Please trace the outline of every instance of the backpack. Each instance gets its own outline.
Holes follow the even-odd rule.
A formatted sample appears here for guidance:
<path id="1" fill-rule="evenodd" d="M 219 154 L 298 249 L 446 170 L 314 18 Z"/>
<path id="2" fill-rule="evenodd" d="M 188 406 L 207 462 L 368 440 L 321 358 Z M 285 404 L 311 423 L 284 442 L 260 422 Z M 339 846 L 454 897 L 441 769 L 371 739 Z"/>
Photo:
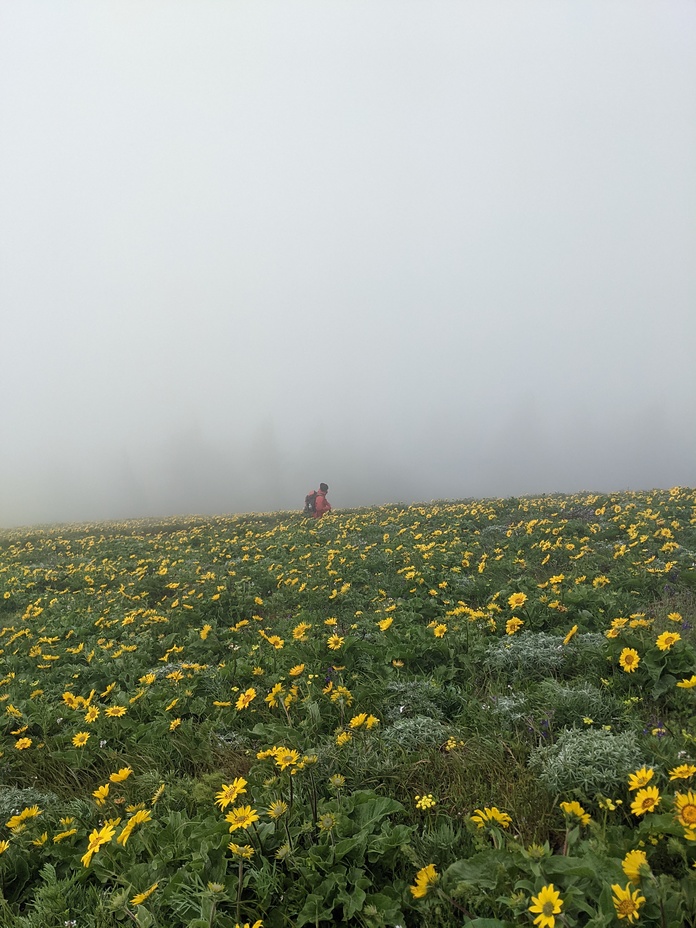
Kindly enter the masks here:
<path id="1" fill-rule="evenodd" d="M 316 511 L 316 499 L 318 494 L 317 491 L 313 491 L 305 497 L 304 514 L 308 516 L 310 515 L 314 515 Z"/>

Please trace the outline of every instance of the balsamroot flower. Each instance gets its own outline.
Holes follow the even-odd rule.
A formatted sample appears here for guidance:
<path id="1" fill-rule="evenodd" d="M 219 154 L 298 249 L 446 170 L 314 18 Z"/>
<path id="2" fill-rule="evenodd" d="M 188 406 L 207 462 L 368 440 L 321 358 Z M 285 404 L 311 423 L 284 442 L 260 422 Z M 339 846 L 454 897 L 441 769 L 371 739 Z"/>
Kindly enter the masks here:
<path id="1" fill-rule="evenodd" d="M 577 819 L 581 824 L 586 825 L 591 821 L 591 817 L 577 801 L 565 802 L 566 801 L 560 803 L 560 808 L 568 817 Z"/>
<path id="2" fill-rule="evenodd" d="M 117 839 L 117 843 L 123 846 L 125 846 L 135 827 L 140 824 L 151 821 L 151 815 L 150 811 L 140 810 L 135 812 L 131 818 L 127 822 L 123 828 Z"/>
<path id="3" fill-rule="evenodd" d="M 256 811 L 250 806 L 242 806 L 232 810 L 225 818 L 229 825 L 229 832 L 231 833 L 239 829 L 246 829 L 252 826 L 255 822 L 259 821 L 259 817 Z"/>
<path id="4" fill-rule="evenodd" d="M 487 825 L 492 824 L 499 825 L 507 829 L 512 823 L 511 817 L 506 813 L 502 812 L 496 807 L 486 807 L 482 810 L 477 808 L 471 816 L 471 820 L 476 824 L 478 828 L 483 828 Z"/>
<path id="5" fill-rule="evenodd" d="M 651 768 L 643 767 L 629 775 L 628 782 L 629 791 L 634 791 L 645 787 L 652 779 L 654 775 L 654 771 Z"/>
<path id="6" fill-rule="evenodd" d="M 133 774 L 133 771 L 131 767 L 123 767 L 125 768 L 120 768 L 118 772 L 112 773 L 109 778 L 110 782 L 115 783 L 122 782 L 126 780 L 129 776 Z"/>
<path id="7" fill-rule="evenodd" d="M 82 856 L 81 860 L 84 867 L 88 867 L 94 854 L 98 852 L 103 845 L 110 843 L 114 836 L 115 832 L 115 828 L 107 824 L 100 829 L 96 829 L 90 834 L 86 853 Z"/>
<path id="8" fill-rule="evenodd" d="M 640 816 L 655 809 L 660 802 L 661 797 L 658 788 L 654 786 L 649 786 L 638 791 L 631 805 L 631 810 L 635 816 Z"/>
<path id="9" fill-rule="evenodd" d="M 675 643 L 681 640 L 681 636 L 675 632 L 668 632 L 666 631 L 658 636 L 656 643 L 657 647 L 662 651 L 667 651 L 671 649 Z"/>
<path id="10" fill-rule="evenodd" d="M 619 663 L 625 672 L 634 672 L 640 661 L 640 657 L 637 651 L 631 648 L 624 648 L 621 653 L 619 659 Z"/>
<path id="11" fill-rule="evenodd" d="M 677 819 L 682 826 L 687 829 L 693 831 L 696 827 L 696 793 L 692 791 L 685 793 L 676 792 L 675 797 L 675 808 Z"/>
<path id="12" fill-rule="evenodd" d="M 159 883 L 157 881 L 145 891 L 136 895 L 130 900 L 130 904 L 135 906 L 140 905 L 151 895 L 155 892 L 158 887 Z"/>
<path id="13" fill-rule="evenodd" d="M 429 864 L 417 872 L 415 879 L 415 885 L 409 887 L 414 898 L 424 898 L 439 879 L 439 877 L 434 864 Z"/>
<path id="14" fill-rule="evenodd" d="M 678 779 L 689 779 L 696 771 L 696 765 L 690 764 L 682 764 L 669 771 L 669 779 L 672 781 Z"/>
<path id="15" fill-rule="evenodd" d="M 537 896 L 532 896 L 532 904 L 527 910 L 533 913 L 537 913 L 533 923 L 541 928 L 554 928 L 556 915 L 560 914 L 563 903 L 559 893 L 551 883 L 543 887 Z"/>
<path id="16" fill-rule="evenodd" d="M 232 784 L 222 784 L 221 790 L 216 795 L 215 803 L 223 810 L 235 801 L 239 795 L 246 793 L 247 780 L 240 777 L 233 780 Z"/>
<path id="17" fill-rule="evenodd" d="M 639 918 L 639 907 L 646 901 L 638 889 L 631 891 L 631 884 L 629 883 L 623 888 L 618 884 L 613 884 L 611 888 L 614 895 L 612 901 L 614 905 L 618 919 L 622 919 L 626 918 L 631 923 Z"/>
<path id="18" fill-rule="evenodd" d="M 645 852 L 641 850 L 632 850 L 627 853 L 622 862 L 622 869 L 629 881 L 635 885 L 639 883 L 642 876 L 648 874 L 650 870 Z"/>

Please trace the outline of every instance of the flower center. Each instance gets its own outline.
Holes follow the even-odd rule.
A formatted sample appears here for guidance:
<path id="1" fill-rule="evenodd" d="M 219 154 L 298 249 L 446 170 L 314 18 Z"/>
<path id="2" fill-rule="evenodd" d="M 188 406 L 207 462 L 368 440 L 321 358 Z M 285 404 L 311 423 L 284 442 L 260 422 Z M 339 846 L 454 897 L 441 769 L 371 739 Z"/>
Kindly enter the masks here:
<path id="1" fill-rule="evenodd" d="M 628 916 L 633 914 L 637 911 L 637 907 L 632 899 L 624 899 L 617 905 L 617 912 L 619 915 Z"/>
<path id="2" fill-rule="evenodd" d="M 547 918 L 553 915 L 554 905 L 552 901 L 548 900 L 542 905 L 542 915 Z"/>
<path id="3" fill-rule="evenodd" d="M 696 823 L 696 805 L 690 804 L 685 806 L 682 810 L 682 817 L 684 821 L 690 825 Z"/>

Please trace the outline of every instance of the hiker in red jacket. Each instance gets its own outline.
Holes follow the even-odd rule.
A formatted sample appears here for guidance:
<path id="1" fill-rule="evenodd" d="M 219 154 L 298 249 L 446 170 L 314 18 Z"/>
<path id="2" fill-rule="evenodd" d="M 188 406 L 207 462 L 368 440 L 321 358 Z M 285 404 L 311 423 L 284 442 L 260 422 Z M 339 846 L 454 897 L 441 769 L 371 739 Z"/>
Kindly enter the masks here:
<path id="1" fill-rule="evenodd" d="M 326 494 L 329 488 L 327 484 L 322 482 L 316 495 L 314 513 L 314 518 L 318 518 L 331 511 L 331 506 L 326 498 Z"/>

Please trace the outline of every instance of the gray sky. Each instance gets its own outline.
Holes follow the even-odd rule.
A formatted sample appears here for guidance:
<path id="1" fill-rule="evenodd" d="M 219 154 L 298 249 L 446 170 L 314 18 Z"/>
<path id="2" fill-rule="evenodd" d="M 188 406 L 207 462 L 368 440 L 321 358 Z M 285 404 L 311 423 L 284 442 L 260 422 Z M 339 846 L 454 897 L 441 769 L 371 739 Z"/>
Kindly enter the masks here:
<path id="1" fill-rule="evenodd" d="M 20 3 L 0 0 L 0 390 L 0 524 L 301 507 L 305 493 L 325 479 L 336 507 L 404 500 L 696 484 L 696 3 L 631 0 L 480 0 L 336 0 Z"/>

